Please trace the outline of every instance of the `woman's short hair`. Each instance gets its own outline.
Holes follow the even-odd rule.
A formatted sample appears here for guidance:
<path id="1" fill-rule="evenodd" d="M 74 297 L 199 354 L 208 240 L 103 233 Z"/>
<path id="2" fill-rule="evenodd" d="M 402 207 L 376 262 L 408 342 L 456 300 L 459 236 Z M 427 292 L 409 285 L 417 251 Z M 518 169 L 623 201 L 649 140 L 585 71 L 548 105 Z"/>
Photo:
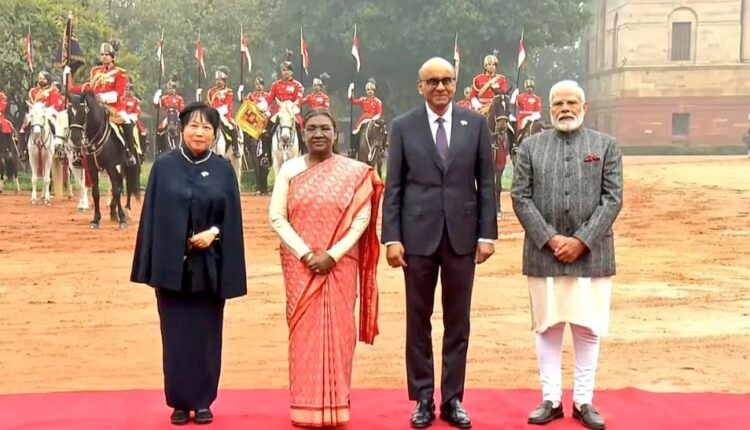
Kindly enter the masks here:
<path id="1" fill-rule="evenodd" d="M 186 106 L 179 116 L 182 129 L 184 129 L 191 120 L 196 117 L 199 117 L 209 122 L 212 126 L 215 132 L 217 131 L 220 123 L 220 115 L 216 109 L 201 102 L 192 102 Z"/>
<path id="2" fill-rule="evenodd" d="M 306 124 L 308 120 L 314 117 L 319 116 L 323 116 L 327 117 L 331 121 L 333 128 L 334 134 L 338 133 L 337 123 L 334 116 L 328 109 L 322 108 L 315 108 L 317 109 L 312 109 L 308 111 L 305 115 L 303 119 L 303 124 Z"/>

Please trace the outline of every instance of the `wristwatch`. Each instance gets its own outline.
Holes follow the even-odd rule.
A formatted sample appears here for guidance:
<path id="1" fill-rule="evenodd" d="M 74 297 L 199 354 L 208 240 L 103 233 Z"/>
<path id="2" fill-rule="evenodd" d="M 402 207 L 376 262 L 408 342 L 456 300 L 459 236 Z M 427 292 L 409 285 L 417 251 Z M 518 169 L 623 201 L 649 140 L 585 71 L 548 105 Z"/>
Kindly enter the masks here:
<path id="1" fill-rule="evenodd" d="M 216 226 L 211 226 L 209 230 L 217 239 L 219 237 L 220 231 L 218 227 Z"/>

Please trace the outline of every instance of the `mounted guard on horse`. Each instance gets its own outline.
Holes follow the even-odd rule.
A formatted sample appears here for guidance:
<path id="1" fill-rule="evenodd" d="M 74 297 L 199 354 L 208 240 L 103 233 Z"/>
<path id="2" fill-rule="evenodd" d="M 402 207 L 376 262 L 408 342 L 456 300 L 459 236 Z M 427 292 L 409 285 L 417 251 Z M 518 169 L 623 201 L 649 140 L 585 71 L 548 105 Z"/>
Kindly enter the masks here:
<path id="1" fill-rule="evenodd" d="M 265 91 L 263 76 L 257 75 L 254 82 L 254 91 L 246 96 L 235 120 L 248 138 L 248 147 L 256 177 L 257 193 L 263 195 L 268 193 L 267 178 L 271 164 L 271 140 L 266 131 L 269 113 L 267 100 L 269 93 Z"/>
<path id="2" fill-rule="evenodd" d="M 123 100 L 128 83 L 127 73 L 125 69 L 115 66 L 114 62 L 117 50 L 115 46 L 119 49 L 119 43 L 110 43 L 106 42 L 101 44 L 100 51 L 102 64 L 91 69 L 89 82 L 79 85 L 74 84 L 69 80 L 69 91 L 74 94 L 93 93 L 98 101 L 106 108 L 109 114 L 109 122 L 113 125 L 113 129 L 124 148 L 126 156 L 125 166 L 131 167 L 136 165 L 136 159 L 135 154 L 141 155 L 141 150 L 137 143 L 135 124 L 127 113 Z"/>
<path id="3" fill-rule="evenodd" d="M 128 82 L 127 71 L 114 65 L 115 55 L 120 43 L 102 43 L 100 50 L 102 64 L 91 69 L 89 82 L 76 86 L 69 77 L 68 82 L 70 93 L 81 95 L 71 99 L 68 108 L 71 142 L 85 153 L 85 165 L 90 175 L 92 183 L 92 195 L 94 202 L 94 216 L 89 228 L 98 229 L 101 218 L 98 183 L 100 170 L 105 170 L 111 180 L 114 214 L 121 228 L 127 228 L 127 222 L 120 197 L 126 184 L 128 196 L 139 196 L 139 181 L 140 169 L 135 154 L 141 154 L 140 147 L 136 146 L 135 123 L 131 115 L 127 113 L 124 100 Z"/>
<path id="4" fill-rule="evenodd" d="M 313 78 L 313 92 L 304 97 L 301 102 L 301 106 L 308 105 L 310 106 L 310 109 L 330 109 L 330 100 L 328 95 L 323 92 L 323 88 L 324 84 L 321 78 Z"/>
<path id="5" fill-rule="evenodd" d="M 295 121 L 294 129 L 300 148 L 300 152 L 304 154 L 307 152 L 303 139 L 302 128 L 302 118 L 300 112 L 301 104 L 304 92 L 304 88 L 301 83 L 293 78 L 293 65 L 291 61 L 285 60 L 280 65 L 280 69 L 282 78 L 272 83 L 269 94 L 266 98 L 267 105 L 269 106 L 270 120 L 267 126 L 267 131 L 269 136 L 274 136 L 279 124 L 279 119 L 278 117 L 281 106 L 284 102 L 291 102 Z"/>
<path id="6" fill-rule="evenodd" d="M 156 144 L 157 142 L 157 153 L 161 153 L 171 149 L 178 147 L 181 142 L 181 127 L 179 119 L 179 115 L 185 107 L 185 103 L 184 98 L 177 93 L 177 87 L 176 76 L 173 75 L 167 83 L 167 94 L 162 96 L 161 89 L 158 89 L 154 96 L 153 102 L 155 109 L 161 109 L 160 115 L 163 119 L 157 127 Z"/>
<path id="7" fill-rule="evenodd" d="M 232 149 L 232 153 L 234 157 L 240 159 L 242 154 L 239 147 L 241 138 L 238 134 L 233 117 L 234 112 L 233 101 L 233 90 L 227 86 L 226 81 L 229 73 L 228 68 L 224 66 L 219 66 L 215 73 L 215 86 L 210 88 L 207 93 L 206 103 L 211 106 L 217 109 L 220 114 L 221 122 L 220 130 L 226 144 L 230 145 Z"/>
<path id="8" fill-rule="evenodd" d="M 353 128 L 352 133 L 352 140 L 354 151 L 354 157 L 360 161 L 364 161 L 372 165 L 373 142 L 367 143 L 367 135 L 366 131 L 374 121 L 379 121 L 378 126 L 384 127 L 384 121 L 381 120 L 383 109 L 382 101 L 375 95 L 377 88 L 375 80 L 370 78 L 365 86 L 366 96 L 357 98 L 354 97 L 354 84 L 350 84 L 348 92 L 348 98 L 353 105 L 361 107 L 362 113 Z M 378 151 L 386 149 L 384 144 L 376 150 Z M 365 151 L 363 151 L 363 144 L 367 144 Z"/>
<path id="9" fill-rule="evenodd" d="M 524 92 L 517 96 L 515 103 L 518 113 L 518 117 L 516 129 L 518 130 L 517 137 L 511 150 L 511 158 L 515 155 L 516 149 L 522 142 L 526 138 L 543 130 L 545 125 L 541 122 L 542 104 L 542 99 L 534 93 L 535 84 L 532 79 L 527 79 L 524 83 Z"/>
<path id="10" fill-rule="evenodd" d="M 500 203 L 500 196 L 502 189 L 502 175 L 506 164 L 508 151 L 514 137 L 514 132 L 511 122 L 511 103 L 507 94 L 508 90 L 507 80 L 504 75 L 497 73 L 499 61 L 495 54 L 489 54 L 484 57 L 483 61 L 484 71 L 473 78 L 470 94 L 472 107 L 487 117 L 487 122 L 492 136 L 493 154 L 495 162 L 498 216 L 501 216 Z"/>

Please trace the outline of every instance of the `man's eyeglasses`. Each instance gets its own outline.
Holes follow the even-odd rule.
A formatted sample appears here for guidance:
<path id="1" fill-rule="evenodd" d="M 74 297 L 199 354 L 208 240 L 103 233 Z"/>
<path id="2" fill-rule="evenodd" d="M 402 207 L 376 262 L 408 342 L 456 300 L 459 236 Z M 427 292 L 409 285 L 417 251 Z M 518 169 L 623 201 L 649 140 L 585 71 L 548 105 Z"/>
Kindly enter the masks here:
<path id="1" fill-rule="evenodd" d="M 440 83 L 442 83 L 444 87 L 447 87 L 454 84 L 455 83 L 455 79 L 451 77 L 447 77 L 439 79 L 437 78 L 432 78 L 424 80 L 423 81 L 428 87 L 433 88 L 437 88 Z"/>

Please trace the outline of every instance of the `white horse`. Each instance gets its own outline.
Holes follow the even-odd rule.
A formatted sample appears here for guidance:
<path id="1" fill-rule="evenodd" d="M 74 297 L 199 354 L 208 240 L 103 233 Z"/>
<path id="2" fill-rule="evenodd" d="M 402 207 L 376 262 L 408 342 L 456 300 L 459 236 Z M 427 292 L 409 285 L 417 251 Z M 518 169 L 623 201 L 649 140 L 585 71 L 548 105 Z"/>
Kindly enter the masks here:
<path id="1" fill-rule="evenodd" d="M 231 144 L 227 142 L 227 141 L 220 125 L 217 136 L 212 148 L 213 152 L 227 160 L 230 164 L 235 172 L 239 190 L 242 191 L 241 182 L 241 177 L 244 152 L 244 139 L 242 130 L 236 125 L 233 125 L 236 132 L 236 137 L 238 141 L 239 157 L 235 157 L 231 148 Z"/>
<path id="2" fill-rule="evenodd" d="M 278 175 L 279 170 L 284 162 L 300 155 L 299 136 L 297 136 L 295 124 L 295 115 L 296 105 L 290 101 L 285 101 L 280 103 L 277 115 L 277 123 L 275 131 L 272 138 L 272 148 L 273 166 L 275 174 Z"/>
<path id="3" fill-rule="evenodd" d="M 37 182 L 41 176 L 43 180 L 42 190 L 44 205 L 51 205 L 50 188 L 50 179 L 54 146 L 53 137 L 46 113 L 46 106 L 42 103 L 36 103 L 32 105 L 30 110 L 29 135 L 27 147 L 32 174 L 31 183 L 32 190 L 31 203 L 36 205 L 37 199 Z"/>
<path id="4" fill-rule="evenodd" d="M 60 145 L 61 150 L 64 151 L 68 161 L 69 173 L 67 186 L 68 192 L 68 198 L 73 198 L 73 183 L 77 184 L 79 191 L 79 199 L 77 207 L 78 211 L 86 211 L 89 209 L 88 188 L 86 187 L 85 172 L 82 160 L 80 168 L 73 166 L 72 161 L 75 159 L 74 146 L 82 147 L 80 143 L 76 144 L 71 141 L 71 136 L 69 122 L 69 116 L 67 110 L 62 112 L 58 112 L 56 118 L 56 128 L 55 145 Z"/>

